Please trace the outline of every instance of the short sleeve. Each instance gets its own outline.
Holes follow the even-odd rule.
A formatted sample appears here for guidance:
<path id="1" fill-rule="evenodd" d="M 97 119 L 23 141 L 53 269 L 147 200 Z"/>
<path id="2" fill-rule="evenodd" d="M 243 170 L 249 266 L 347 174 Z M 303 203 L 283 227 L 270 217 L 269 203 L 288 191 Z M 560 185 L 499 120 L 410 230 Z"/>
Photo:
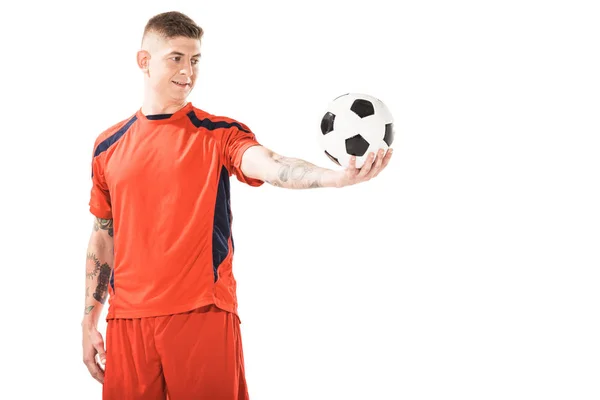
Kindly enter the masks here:
<path id="1" fill-rule="evenodd" d="M 243 174 L 241 167 L 242 156 L 247 149 L 256 145 L 260 145 L 254 134 L 246 125 L 237 123 L 226 131 L 223 142 L 223 152 L 225 165 L 231 175 L 235 175 L 240 182 L 256 187 L 265 183 L 261 180 L 251 178 Z"/>
<path id="2" fill-rule="evenodd" d="M 92 160 L 92 185 L 89 204 L 90 212 L 96 217 L 104 219 L 113 219 L 110 196 L 104 173 L 104 167 L 102 162 L 105 158 L 100 155 L 98 156 L 94 156 Z"/>

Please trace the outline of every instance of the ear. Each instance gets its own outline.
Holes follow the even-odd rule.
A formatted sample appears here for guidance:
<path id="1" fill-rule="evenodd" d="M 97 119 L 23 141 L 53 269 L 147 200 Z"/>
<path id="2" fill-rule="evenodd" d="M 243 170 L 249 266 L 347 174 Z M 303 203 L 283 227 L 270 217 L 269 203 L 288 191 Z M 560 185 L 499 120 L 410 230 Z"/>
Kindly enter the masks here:
<path id="1" fill-rule="evenodd" d="M 138 66 L 145 74 L 148 73 L 149 67 L 149 62 L 151 57 L 149 52 L 146 50 L 139 50 L 137 54 L 137 62 Z"/>

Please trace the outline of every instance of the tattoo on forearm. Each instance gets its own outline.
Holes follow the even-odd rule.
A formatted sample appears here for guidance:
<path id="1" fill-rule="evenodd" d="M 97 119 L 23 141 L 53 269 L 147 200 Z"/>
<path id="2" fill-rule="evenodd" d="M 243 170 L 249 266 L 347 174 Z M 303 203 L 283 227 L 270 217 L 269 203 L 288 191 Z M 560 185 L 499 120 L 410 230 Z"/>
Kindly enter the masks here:
<path id="1" fill-rule="evenodd" d="M 86 274 L 87 278 L 91 279 L 95 277 L 97 275 L 101 268 L 101 264 L 96 255 L 92 253 L 88 253 L 87 256 L 86 270 Z"/>
<path id="2" fill-rule="evenodd" d="M 321 179 L 322 173 L 315 165 L 299 159 L 286 157 L 279 157 L 274 160 L 280 165 L 277 175 L 277 179 L 266 181 L 271 185 L 280 187 L 299 188 L 317 188 L 322 186 L 320 181 Z"/>
<path id="3" fill-rule="evenodd" d="M 94 299 L 95 299 L 102 304 L 106 302 L 108 286 L 112 270 L 107 263 L 103 263 L 100 268 L 98 278 L 98 283 L 95 291 L 93 295 Z"/>
<path id="4" fill-rule="evenodd" d="M 93 310 L 94 306 L 95 305 L 89 305 L 91 306 L 87 306 L 85 309 L 85 314 L 88 314 Z"/>
<path id="5" fill-rule="evenodd" d="M 97 284 L 95 292 L 93 294 L 93 298 L 104 305 L 106 299 L 108 286 L 112 270 L 107 262 L 101 263 L 100 261 L 94 253 L 88 253 L 87 258 L 87 267 L 86 274 L 87 278 L 92 279 L 97 276 Z M 89 298 L 89 285 L 86 289 L 86 298 Z M 91 311 L 91 307 L 89 311 Z"/>
<path id="6" fill-rule="evenodd" d="M 113 237 L 113 219 L 108 219 L 96 218 L 95 220 L 94 227 L 95 231 L 97 231 L 101 229 L 104 230 L 108 231 L 109 236 Z"/>

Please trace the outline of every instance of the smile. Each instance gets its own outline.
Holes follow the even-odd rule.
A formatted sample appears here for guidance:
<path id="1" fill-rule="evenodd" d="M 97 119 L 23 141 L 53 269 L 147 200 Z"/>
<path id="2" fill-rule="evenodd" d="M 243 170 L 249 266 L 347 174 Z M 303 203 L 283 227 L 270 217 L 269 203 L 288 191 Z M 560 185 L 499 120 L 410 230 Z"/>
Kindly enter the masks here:
<path id="1" fill-rule="evenodd" d="M 190 85 L 189 83 L 183 83 L 175 81 L 171 81 L 175 84 L 181 87 L 186 87 Z"/>

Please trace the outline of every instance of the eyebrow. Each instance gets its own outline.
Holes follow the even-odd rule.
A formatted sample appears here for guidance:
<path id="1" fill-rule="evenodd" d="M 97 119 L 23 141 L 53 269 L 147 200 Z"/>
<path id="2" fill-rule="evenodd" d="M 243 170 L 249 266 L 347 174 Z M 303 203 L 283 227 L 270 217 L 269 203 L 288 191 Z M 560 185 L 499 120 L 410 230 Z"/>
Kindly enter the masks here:
<path id="1" fill-rule="evenodd" d="M 185 54 L 180 52 L 174 51 L 168 54 L 170 55 L 168 56 L 172 55 L 185 56 Z M 201 56 L 201 53 L 200 53 L 193 55 L 192 58 L 199 57 Z"/>

